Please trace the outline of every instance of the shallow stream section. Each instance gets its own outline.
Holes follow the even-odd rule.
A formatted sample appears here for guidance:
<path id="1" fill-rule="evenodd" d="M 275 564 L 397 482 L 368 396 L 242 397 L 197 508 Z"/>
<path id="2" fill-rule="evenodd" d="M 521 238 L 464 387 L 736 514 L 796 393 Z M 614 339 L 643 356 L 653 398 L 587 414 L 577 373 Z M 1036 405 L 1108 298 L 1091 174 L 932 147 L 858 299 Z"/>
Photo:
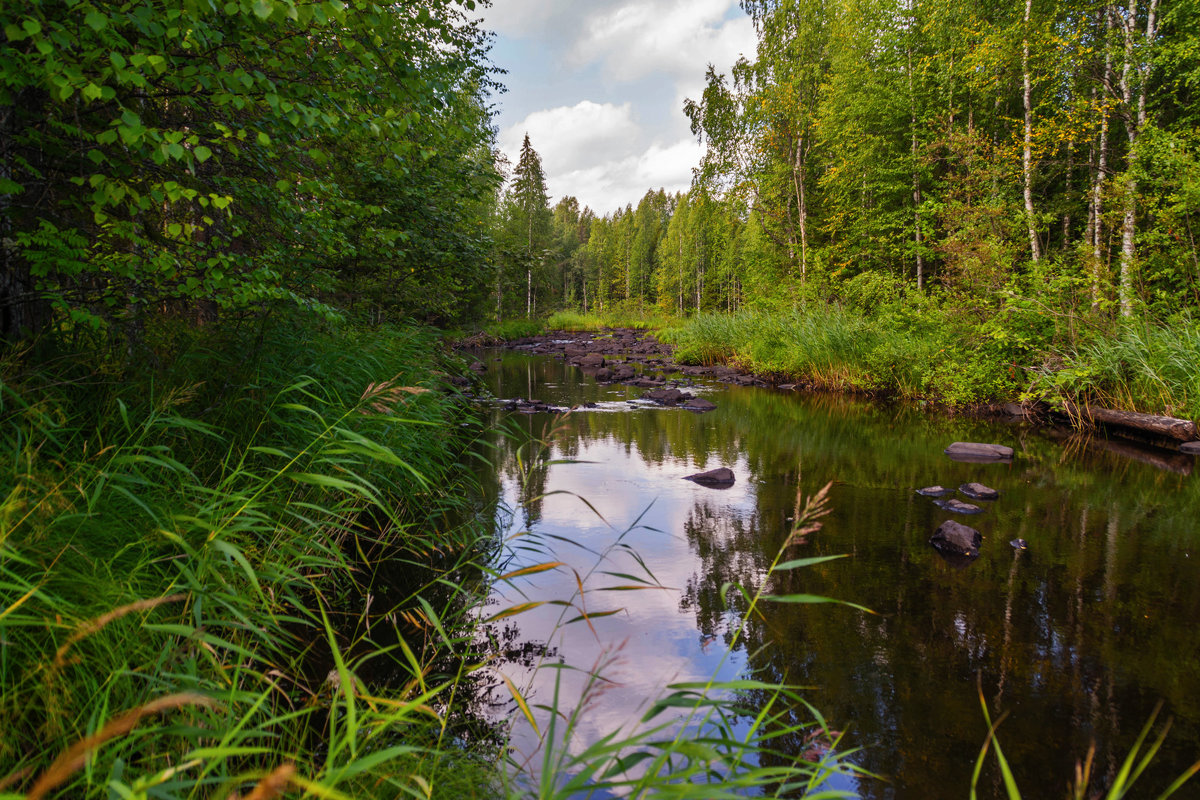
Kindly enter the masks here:
<path id="1" fill-rule="evenodd" d="M 843 736 L 837 750 L 879 779 L 847 778 L 833 784 L 870 798 L 963 799 L 987 731 L 979 694 L 995 716 L 1006 715 L 998 736 L 1026 797 L 1065 797 L 1076 766 L 1094 743 L 1093 788 L 1106 786 L 1158 704 L 1174 726 L 1135 796 L 1153 796 L 1200 756 L 1200 490 L 1188 464 L 1099 440 L 1059 440 L 1038 429 L 934 414 L 915 406 L 877 404 L 850 397 L 695 382 L 688 390 L 718 405 L 704 414 L 638 402 L 642 389 L 597 384 L 578 369 L 552 357 L 498 351 L 483 353 L 484 380 L 494 397 L 535 399 L 573 412 L 525 414 L 493 405 L 495 487 L 506 510 L 497 520 L 498 535 L 509 540 L 500 572 L 532 571 L 496 584 L 487 614 L 529 603 L 529 610 L 502 619 L 510 650 L 527 655 L 498 667 L 523 692 L 544 731 L 548 705 L 586 708 L 567 746 L 573 752 L 636 720 L 669 683 L 748 677 L 810 687 L 805 696 Z M 731 582 L 755 590 L 791 531 L 798 493 L 806 498 L 828 484 L 831 509 L 822 528 L 788 550 L 788 558 L 845 554 L 843 559 L 769 578 L 771 592 L 825 595 L 868 607 L 873 615 L 840 605 L 765 605 L 730 653 L 727 644 L 742 603 L 725 604 L 721 589 Z M 952 488 L 975 480 L 1000 491 L 979 515 L 956 518 L 984 534 L 979 557 L 966 565 L 947 562 L 928 542 L 939 523 L 955 517 L 914 490 L 936 484 Z M 954 441 L 995 442 L 1016 449 L 1011 463 L 959 464 L 942 453 Z M 514 729 L 514 757 L 535 774 L 546 750 L 523 721 Z M 683 477 L 718 467 L 731 467 L 737 481 L 727 490 L 696 485 Z M 980 786 L 981 796 L 1003 796 L 998 772 L 990 756 Z M 614 612 L 567 624 L 581 613 Z M 589 685 L 593 669 L 606 680 Z"/>

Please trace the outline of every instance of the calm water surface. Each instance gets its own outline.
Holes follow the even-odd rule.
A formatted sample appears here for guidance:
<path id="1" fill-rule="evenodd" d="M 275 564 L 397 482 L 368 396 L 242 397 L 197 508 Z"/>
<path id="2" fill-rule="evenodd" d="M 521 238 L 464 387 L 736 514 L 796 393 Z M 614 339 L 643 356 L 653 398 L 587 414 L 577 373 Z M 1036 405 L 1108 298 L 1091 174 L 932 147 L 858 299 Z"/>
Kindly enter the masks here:
<path id="1" fill-rule="evenodd" d="M 805 694 L 856 751 L 850 759 L 883 779 L 842 781 L 866 798 L 965 798 L 985 731 L 978 686 L 994 714 L 1007 713 L 999 737 L 1027 797 L 1064 797 L 1076 763 L 1094 742 L 1096 787 L 1111 777 L 1158 703 L 1175 724 L 1138 796 L 1152 796 L 1200 756 L 1200 495 L 1189 457 L 1135 459 L 1106 442 L 1061 442 L 1026 427 L 935 417 L 917 408 L 874 404 L 850 398 L 702 384 L 692 390 L 719 405 L 707 415 L 628 403 L 642 392 L 625 386 L 600 386 L 560 360 L 516 353 L 488 354 L 490 390 L 499 398 L 530 397 L 560 406 L 600 404 L 562 417 L 495 410 L 495 425 L 519 432 L 496 440 L 500 462 L 494 477 L 505 508 L 498 525 L 510 540 L 505 572 L 556 560 L 565 566 L 498 584 L 490 603 L 493 613 L 520 603 L 568 600 L 574 607 L 546 603 L 504 620 L 514 652 L 548 652 L 547 660 L 580 670 L 536 670 L 512 660 L 501 671 L 530 692 L 530 703 L 588 706 L 568 747 L 574 752 L 616 728 L 629 727 L 669 682 L 750 676 L 813 687 Z M 767 605 L 731 654 L 726 645 L 741 606 L 725 607 L 719 592 L 727 581 L 758 588 L 789 531 L 798 488 L 806 495 L 831 482 L 831 512 L 822 528 L 788 557 L 845 554 L 849 557 L 773 580 L 770 591 L 825 594 L 869 607 L 875 615 L 840 606 Z M 951 565 L 927 544 L 930 535 L 949 515 L 913 489 L 937 483 L 951 487 L 976 479 L 1001 491 L 982 515 L 959 519 L 984 533 L 982 555 L 965 569 Z M 946 445 L 957 440 L 1003 443 L 1018 451 L 1012 464 L 961 464 L 941 454 Z M 728 490 L 704 488 L 681 478 L 719 465 L 733 468 L 738 482 Z M 517 726 L 516 756 L 535 764 L 545 755 L 528 726 Z M 989 762 L 980 794 L 1002 796 L 996 771 Z M 619 613 L 563 626 L 581 610 Z M 535 440 L 550 441 L 548 466 L 536 459 Z M 611 683 L 589 689 L 587 673 L 596 667 Z M 650 573 L 662 588 L 629 590 Z M 1018 536 L 1030 543 L 1023 553 L 1007 544 Z M 1200 797 L 1200 784 L 1180 796 Z"/>

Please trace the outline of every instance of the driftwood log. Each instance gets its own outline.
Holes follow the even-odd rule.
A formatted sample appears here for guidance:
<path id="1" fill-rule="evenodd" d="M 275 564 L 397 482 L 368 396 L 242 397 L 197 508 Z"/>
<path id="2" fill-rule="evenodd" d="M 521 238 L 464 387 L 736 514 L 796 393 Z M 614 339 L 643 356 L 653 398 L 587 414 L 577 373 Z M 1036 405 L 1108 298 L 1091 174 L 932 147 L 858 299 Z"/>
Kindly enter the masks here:
<path id="1" fill-rule="evenodd" d="M 1128 428 L 1185 442 L 1197 439 L 1197 428 L 1193 421 L 1170 417 L 1087 406 L 1081 406 L 1065 401 L 1063 405 L 1064 411 L 1073 418 L 1106 425 Z"/>

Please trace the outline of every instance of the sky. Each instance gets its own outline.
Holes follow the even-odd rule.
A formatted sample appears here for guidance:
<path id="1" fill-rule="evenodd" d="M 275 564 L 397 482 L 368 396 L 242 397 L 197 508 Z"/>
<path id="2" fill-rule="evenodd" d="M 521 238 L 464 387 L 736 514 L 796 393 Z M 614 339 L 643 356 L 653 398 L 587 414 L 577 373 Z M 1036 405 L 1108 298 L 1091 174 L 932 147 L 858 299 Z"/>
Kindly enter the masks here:
<path id="1" fill-rule="evenodd" d="M 499 147 L 515 166 L 525 133 L 541 158 L 552 204 L 569 194 L 602 216 L 637 201 L 649 190 L 685 191 L 690 185 L 692 170 L 699 162 L 701 149 L 682 110 L 685 98 L 699 99 L 708 63 L 726 73 L 742 53 L 752 58 L 756 42 L 751 21 L 735 0 L 496 0 L 483 13 L 484 26 L 495 33 L 492 62 L 508 74 L 499 77 L 508 90 L 494 99 Z"/>

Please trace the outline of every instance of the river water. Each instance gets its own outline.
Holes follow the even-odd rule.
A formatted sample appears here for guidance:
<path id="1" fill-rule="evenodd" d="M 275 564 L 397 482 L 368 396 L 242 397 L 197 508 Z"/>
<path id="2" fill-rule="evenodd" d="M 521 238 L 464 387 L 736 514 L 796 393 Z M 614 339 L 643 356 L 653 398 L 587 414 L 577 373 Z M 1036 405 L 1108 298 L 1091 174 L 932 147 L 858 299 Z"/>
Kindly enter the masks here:
<path id="1" fill-rule="evenodd" d="M 1007 714 L 998 735 L 1026 797 L 1065 797 L 1077 763 L 1094 744 L 1093 788 L 1109 782 L 1158 704 L 1174 726 L 1135 796 L 1152 796 L 1200 756 L 1200 494 L 1189 457 L 1134 450 L 1102 440 L 1061 440 L 1033 428 L 939 415 L 914 406 L 875 403 L 855 398 L 699 383 L 690 390 L 718 404 L 706 415 L 633 403 L 642 390 L 598 384 L 561 360 L 515 352 L 486 353 L 488 388 L 498 398 L 533 398 L 559 406 L 598 405 L 562 416 L 493 410 L 497 467 L 491 476 L 504 508 L 496 524 L 507 540 L 504 573 L 560 561 L 562 565 L 497 583 L 487 611 L 494 614 L 528 602 L 531 610 L 501 619 L 510 651 L 539 656 L 509 661 L 500 670 L 523 691 L 543 733 L 549 717 L 537 704 L 586 708 L 568 740 L 549 747 L 551 754 L 574 753 L 636 719 L 669 683 L 752 677 L 806 686 L 806 697 L 843 736 L 837 750 L 878 778 L 846 777 L 832 783 L 870 798 L 965 799 L 986 729 L 979 692 L 994 715 Z M 868 607 L 874 614 L 839 605 L 766 604 L 731 651 L 726 647 L 741 606 L 726 607 L 720 590 L 730 582 L 757 589 L 789 533 L 798 493 L 806 498 L 828 484 L 831 510 L 821 529 L 787 551 L 789 558 L 842 554 L 848 557 L 771 579 L 770 591 L 825 595 Z M 913 490 L 934 484 L 952 487 L 979 480 L 1001 493 L 979 516 L 957 518 L 984 534 L 980 557 L 968 566 L 951 564 L 927 543 L 936 526 L 952 516 Z M 942 453 L 954 441 L 997 442 L 1018 451 L 1012 463 L 957 464 Z M 548 749 L 512 705 L 515 759 L 536 774 Z M 729 489 L 705 488 L 682 478 L 720 465 L 733 469 L 737 482 Z M 991 756 L 981 782 L 981 797 L 1003 796 Z M 582 611 L 617 613 L 563 625 Z M 606 681 L 589 686 L 588 672 L 599 670 Z M 1008 544 L 1018 536 L 1029 543 L 1023 552 Z"/>

